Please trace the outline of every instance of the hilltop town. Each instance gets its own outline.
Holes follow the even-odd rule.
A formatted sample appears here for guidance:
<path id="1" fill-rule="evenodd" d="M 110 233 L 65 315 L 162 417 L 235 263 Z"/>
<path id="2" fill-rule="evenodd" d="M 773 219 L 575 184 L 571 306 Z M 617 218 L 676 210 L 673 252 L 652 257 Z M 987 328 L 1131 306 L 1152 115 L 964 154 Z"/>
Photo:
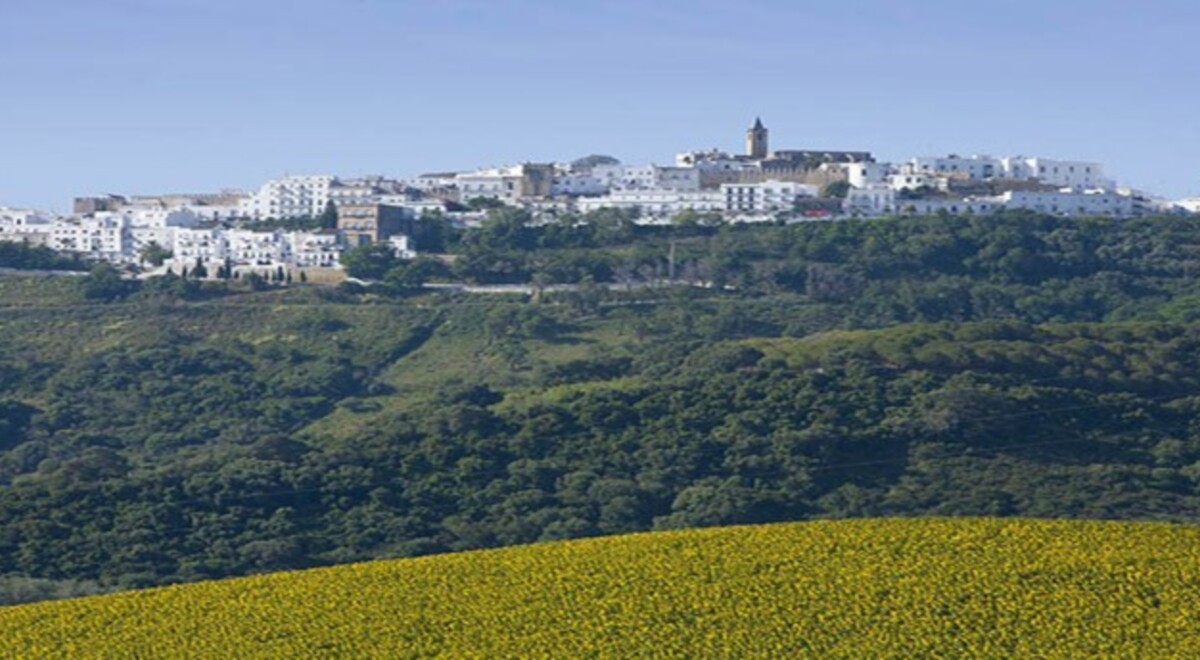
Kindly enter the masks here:
<path id="1" fill-rule="evenodd" d="M 514 207 L 526 210 L 532 222 L 587 222 L 587 214 L 611 208 L 627 213 L 639 224 L 668 224 L 699 215 L 722 222 L 791 222 L 889 216 L 984 214 L 1019 209 L 1060 216 L 1128 217 L 1200 213 L 1200 198 L 1170 201 L 1121 185 L 1107 176 L 1101 163 L 1033 157 L 958 156 L 918 157 L 899 163 L 880 162 L 868 151 L 772 148 L 768 128 L 758 118 L 746 131 L 744 153 L 735 154 L 716 149 L 678 153 L 672 165 L 627 165 L 610 156 L 593 155 L 567 163 L 529 163 L 463 172 L 426 173 L 404 180 L 384 177 L 288 176 L 266 182 L 253 192 L 231 191 L 204 194 L 114 195 L 75 198 L 71 215 L 57 215 L 37 210 L 0 207 L 0 240 L 21 242 L 155 273 L 176 272 L 190 267 L 317 271 L 338 269 L 342 252 L 366 244 L 387 243 L 398 258 L 413 258 L 421 248 L 411 235 L 418 220 L 477 226 L 491 207 Z"/>

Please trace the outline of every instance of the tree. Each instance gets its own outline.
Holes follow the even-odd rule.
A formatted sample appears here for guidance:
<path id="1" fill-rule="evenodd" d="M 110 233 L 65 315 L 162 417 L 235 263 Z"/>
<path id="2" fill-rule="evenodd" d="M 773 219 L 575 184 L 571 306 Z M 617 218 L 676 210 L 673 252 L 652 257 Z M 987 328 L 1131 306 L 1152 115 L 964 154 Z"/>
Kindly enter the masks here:
<path id="1" fill-rule="evenodd" d="M 571 162 L 571 167 L 575 169 L 585 169 L 589 170 L 597 166 L 610 165 L 618 165 L 622 162 L 614 157 L 608 155 L 592 154 L 576 159 Z"/>
<path id="2" fill-rule="evenodd" d="M 400 264 L 401 260 L 396 257 L 390 246 L 384 243 L 373 243 L 344 251 L 340 257 L 340 262 L 349 277 L 370 280 L 382 280 L 390 270 Z"/>
<path id="3" fill-rule="evenodd" d="M 148 263 L 156 267 L 161 267 L 165 261 L 173 256 L 172 252 L 166 249 L 156 242 L 152 241 L 141 249 L 139 253 L 139 257 L 143 262 Z"/>
<path id="4" fill-rule="evenodd" d="M 333 229 L 337 228 L 339 217 L 337 207 L 333 201 L 329 199 L 323 211 L 318 218 L 318 223 L 321 228 L 328 229 Z"/>
<path id="5" fill-rule="evenodd" d="M 252 291 L 261 291 L 267 288 L 267 284 L 262 276 L 255 272 L 248 272 L 245 278 L 243 278 L 248 284 Z"/>
<path id="6" fill-rule="evenodd" d="M 402 262 L 387 272 L 385 279 L 388 284 L 403 289 L 420 289 L 430 279 L 447 276 L 448 268 L 440 261 L 430 258 L 422 257 L 409 262 Z"/>
<path id="7" fill-rule="evenodd" d="M 208 271 L 201 258 L 197 257 L 195 265 L 192 271 L 192 276 L 196 279 L 206 279 L 208 276 Z"/>
<path id="8" fill-rule="evenodd" d="M 94 266 L 87 276 L 83 280 L 83 296 L 90 300 L 100 300 L 109 301 L 119 299 L 131 293 L 131 285 L 123 279 L 119 271 L 109 263 L 101 263 Z"/>
<path id="9" fill-rule="evenodd" d="M 476 196 L 465 201 L 466 207 L 472 210 L 489 210 L 505 208 L 506 204 L 500 199 L 493 197 Z"/>
<path id="10" fill-rule="evenodd" d="M 529 213 L 523 210 L 508 208 L 496 208 L 489 211 L 481 227 L 474 235 L 478 246 L 493 250 L 529 250 L 536 247 L 536 232 L 529 225 L 532 218 Z"/>
<path id="11" fill-rule="evenodd" d="M 834 181 L 827 184 L 821 189 L 820 196 L 828 198 L 845 199 L 851 187 L 848 181 Z"/>

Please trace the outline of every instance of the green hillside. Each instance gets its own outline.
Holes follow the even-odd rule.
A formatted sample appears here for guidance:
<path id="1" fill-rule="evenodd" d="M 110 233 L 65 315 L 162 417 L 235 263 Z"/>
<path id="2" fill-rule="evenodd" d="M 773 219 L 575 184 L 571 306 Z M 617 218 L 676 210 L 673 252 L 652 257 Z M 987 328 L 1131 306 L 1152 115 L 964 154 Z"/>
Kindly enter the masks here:
<path id="1" fill-rule="evenodd" d="M 359 564 L 0 609 L 0 647 L 19 657 L 558 657 L 1197 657 L 1200 647 L 1200 528 L 1155 524 L 968 519 L 889 520 L 884 519 L 704 529 L 535 545 L 508 549 Z"/>
<path id="2" fill-rule="evenodd" d="M 410 288 L 279 288 L 172 280 L 125 284 L 99 298 L 84 278 L 0 278 L 0 604 L 358 561 L 666 529 L 849 517 L 965 515 L 1189 521 L 1200 519 L 1200 331 L 1193 322 L 1200 317 L 1200 225 L 1177 220 L 1093 221 L 1005 215 L 750 227 L 637 229 L 604 238 L 564 226 L 522 229 L 518 238 L 484 230 L 487 241 L 462 244 L 475 282 L 540 269 L 551 284 L 589 273 L 599 283 L 656 276 L 674 241 L 677 271 L 725 286 L 592 286 L 535 297 L 416 293 Z"/>

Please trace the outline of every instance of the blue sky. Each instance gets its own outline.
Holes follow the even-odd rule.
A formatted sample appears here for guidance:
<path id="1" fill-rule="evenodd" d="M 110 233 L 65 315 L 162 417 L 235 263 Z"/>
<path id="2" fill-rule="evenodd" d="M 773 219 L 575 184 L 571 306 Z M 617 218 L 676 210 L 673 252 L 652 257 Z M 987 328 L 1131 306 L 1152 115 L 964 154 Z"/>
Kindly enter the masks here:
<path id="1" fill-rule="evenodd" d="M 740 149 L 743 129 L 760 114 L 777 148 L 870 149 L 883 160 L 946 153 L 1032 154 L 1103 161 L 1117 179 L 1175 197 L 1200 193 L 1200 63 L 1192 45 L 1200 22 L 1200 4 L 1191 0 L 971 0 L 794 2 L 761 0 L 698 0 L 574 2 L 438 0 L 0 0 L 0 204 L 67 209 L 74 194 L 188 192 L 252 186 L 284 173 L 386 174 L 396 175 L 609 153 L 629 162 L 669 162 L 675 152 L 692 148 Z"/>

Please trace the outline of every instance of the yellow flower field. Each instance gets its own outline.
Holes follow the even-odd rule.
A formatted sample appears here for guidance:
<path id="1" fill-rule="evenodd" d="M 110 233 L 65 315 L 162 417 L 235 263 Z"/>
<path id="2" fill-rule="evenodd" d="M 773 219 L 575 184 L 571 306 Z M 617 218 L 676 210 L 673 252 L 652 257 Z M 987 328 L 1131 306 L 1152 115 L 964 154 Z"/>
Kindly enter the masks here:
<path id="1" fill-rule="evenodd" d="M 0 652 L 13 657 L 446 657 L 1055 657 L 1200 657 L 1200 528 L 1161 524 L 971 519 L 892 519 L 818 522 L 646 534 L 346 566 L 0 609 Z"/>

